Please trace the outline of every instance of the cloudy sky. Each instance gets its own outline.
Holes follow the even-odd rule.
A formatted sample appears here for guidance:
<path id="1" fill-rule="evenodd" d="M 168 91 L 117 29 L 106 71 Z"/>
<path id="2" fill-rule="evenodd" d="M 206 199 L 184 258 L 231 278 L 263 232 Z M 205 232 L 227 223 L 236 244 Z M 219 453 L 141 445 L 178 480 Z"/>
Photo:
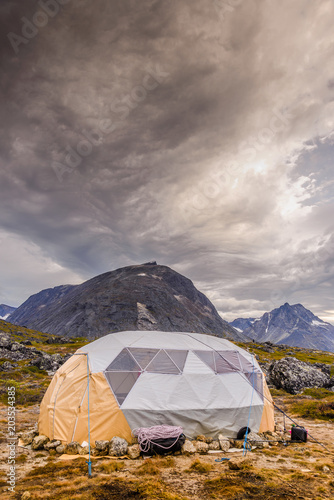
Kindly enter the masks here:
<path id="1" fill-rule="evenodd" d="M 330 0 L 139 0 L 4 0 L 0 1 L 1 39 L 0 234 L 0 303 L 16 306 L 41 289 L 67 283 L 76 284 L 103 272 L 153 259 L 189 277 L 212 301 L 225 319 L 260 315 L 286 302 L 301 303 L 325 320 L 334 321 L 334 222 L 333 218 L 334 168 L 334 2 Z"/>

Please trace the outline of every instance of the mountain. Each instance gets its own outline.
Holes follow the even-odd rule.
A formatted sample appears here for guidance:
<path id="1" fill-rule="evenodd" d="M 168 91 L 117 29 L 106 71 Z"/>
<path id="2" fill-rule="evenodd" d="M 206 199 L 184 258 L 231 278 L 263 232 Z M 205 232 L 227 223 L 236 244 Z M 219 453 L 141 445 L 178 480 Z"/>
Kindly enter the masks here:
<path id="1" fill-rule="evenodd" d="M 158 265 L 154 262 L 140 265 L 125 267 L 95 277 L 79 285 L 66 285 L 44 290 L 32 296 L 15 311 L 8 320 L 13 323 L 53 334 L 71 337 L 85 336 L 89 339 L 94 339 L 115 331 L 138 330 L 185 331 L 207 333 L 234 340 L 245 340 L 244 336 L 238 332 L 219 316 L 215 308 L 205 295 L 198 291 L 190 280 L 166 266 Z"/>
<path id="2" fill-rule="evenodd" d="M 6 320 L 12 312 L 14 312 L 16 308 L 14 307 L 9 306 L 4 304 L 0 304 L 0 319 Z"/>
<path id="3" fill-rule="evenodd" d="M 334 326 L 329 323 L 323 321 L 308 310 L 301 304 L 290 305 L 286 302 L 284 305 L 265 314 L 259 319 L 249 318 L 239 318 L 230 323 L 235 329 L 254 340 L 261 342 L 271 342 L 275 344 L 285 344 L 293 346 L 334 352 Z"/>

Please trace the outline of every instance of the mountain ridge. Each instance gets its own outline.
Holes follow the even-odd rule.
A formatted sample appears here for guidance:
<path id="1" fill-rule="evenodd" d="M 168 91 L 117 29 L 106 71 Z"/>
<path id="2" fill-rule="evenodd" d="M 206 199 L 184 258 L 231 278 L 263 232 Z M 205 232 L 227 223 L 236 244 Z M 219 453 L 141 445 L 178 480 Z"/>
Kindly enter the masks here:
<path id="1" fill-rule="evenodd" d="M 144 264 L 125 267 L 96 276 L 79 285 L 64 285 L 42 291 L 28 298 L 8 319 L 11 323 L 27 326 L 43 332 L 70 337 L 79 337 L 84 336 L 91 340 L 115 331 L 134 330 L 192 331 L 217 335 L 232 340 L 244 340 L 245 336 L 238 332 L 220 317 L 214 306 L 205 295 L 196 289 L 191 280 L 168 267 L 149 262 Z"/>
<path id="2" fill-rule="evenodd" d="M 297 304 L 291 305 L 285 302 L 285 304 L 269 312 L 264 313 L 261 318 L 238 318 L 229 323 L 241 333 L 259 342 L 271 342 L 275 344 L 280 344 L 282 343 L 296 347 L 312 348 L 327 351 L 334 352 L 334 326 L 327 322 L 325 322 L 316 316 L 301 304 Z"/>

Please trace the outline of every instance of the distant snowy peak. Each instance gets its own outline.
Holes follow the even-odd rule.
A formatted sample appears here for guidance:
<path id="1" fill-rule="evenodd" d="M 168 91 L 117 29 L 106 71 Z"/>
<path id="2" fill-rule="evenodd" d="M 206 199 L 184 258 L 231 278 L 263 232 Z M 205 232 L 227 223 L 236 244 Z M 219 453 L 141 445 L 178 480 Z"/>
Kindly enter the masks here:
<path id="1" fill-rule="evenodd" d="M 301 304 L 290 305 L 286 302 L 284 305 L 265 314 L 259 319 L 249 318 L 238 318 L 229 324 L 243 333 L 243 334 L 257 341 L 262 342 L 282 343 L 293 346 L 329 351 L 334 352 L 334 326 L 329 323 L 323 321 L 306 308 Z"/>

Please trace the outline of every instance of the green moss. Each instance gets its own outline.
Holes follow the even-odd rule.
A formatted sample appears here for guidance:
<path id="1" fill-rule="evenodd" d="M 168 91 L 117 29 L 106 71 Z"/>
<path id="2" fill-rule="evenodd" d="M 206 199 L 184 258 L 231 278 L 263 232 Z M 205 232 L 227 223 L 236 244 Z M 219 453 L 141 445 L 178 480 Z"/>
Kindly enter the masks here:
<path id="1" fill-rule="evenodd" d="M 316 400 L 299 401 L 292 405 L 291 410 L 297 415 L 304 418 L 317 419 L 326 420 L 330 420 L 334 419 L 334 397 L 333 395 L 325 401 L 323 400 L 320 401 Z"/>
<path id="2" fill-rule="evenodd" d="M 303 394 L 309 396 L 310 396 L 314 399 L 320 400 L 321 399 L 330 398 L 333 396 L 333 392 L 323 388 L 306 388 L 308 389 L 304 389 Z"/>

